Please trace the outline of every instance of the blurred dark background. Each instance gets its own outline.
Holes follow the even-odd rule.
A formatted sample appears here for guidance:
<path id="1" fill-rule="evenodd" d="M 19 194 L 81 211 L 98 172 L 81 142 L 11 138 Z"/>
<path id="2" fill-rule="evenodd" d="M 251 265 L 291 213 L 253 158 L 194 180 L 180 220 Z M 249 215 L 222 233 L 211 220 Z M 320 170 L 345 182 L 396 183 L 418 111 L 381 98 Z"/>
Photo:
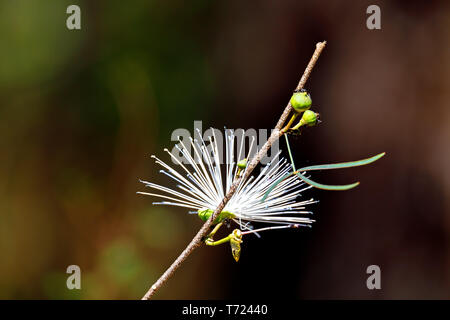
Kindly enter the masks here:
<path id="1" fill-rule="evenodd" d="M 324 122 L 291 142 L 297 165 L 357 160 L 386 150 L 387 155 L 372 166 L 314 174 L 323 183 L 349 183 L 359 179 L 361 186 L 348 192 L 308 191 L 305 196 L 321 200 L 312 207 L 317 221 L 311 229 L 267 232 L 262 239 L 246 237 L 240 262 L 235 264 L 227 246 L 198 248 L 155 297 L 162 299 L 279 298 L 373 299 L 450 298 L 450 175 L 449 46 L 450 14 L 448 1 L 209 1 L 205 0 L 179 1 L 32 1 L 0 1 L 0 251 L 0 298 L 77 299 L 139 299 L 178 255 L 201 226 L 201 221 L 184 209 L 151 206 L 153 199 L 135 194 L 144 189 L 138 178 L 164 183 L 168 182 L 148 155 L 156 154 L 167 160 L 163 147 L 172 148 L 171 132 L 180 127 L 192 131 L 194 120 L 203 120 L 203 127 L 273 128 L 298 81 L 318 41 L 327 40 L 327 46 L 306 86 Z M 66 7 L 71 4 L 80 5 L 82 30 L 72 32 L 66 28 Z M 66 267 L 73 264 L 80 265 L 82 290 L 66 289 Z M 381 30 L 366 29 L 366 8 L 372 3 L 381 7 Z M 366 289 L 366 268 L 373 263 L 381 267 L 381 290 Z"/>

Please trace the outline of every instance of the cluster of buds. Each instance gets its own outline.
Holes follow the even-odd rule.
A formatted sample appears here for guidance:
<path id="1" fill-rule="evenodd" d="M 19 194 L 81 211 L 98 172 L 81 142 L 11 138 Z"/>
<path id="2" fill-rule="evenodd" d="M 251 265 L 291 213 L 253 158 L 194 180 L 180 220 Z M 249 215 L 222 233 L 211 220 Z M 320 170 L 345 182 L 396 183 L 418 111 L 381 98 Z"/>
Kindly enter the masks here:
<path id="1" fill-rule="evenodd" d="M 312 100 L 309 94 L 306 90 L 302 89 L 298 91 L 295 91 L 290 100 L 290 103 L 295 112 L 294 116 L 294 120 L 297 116 L 302 115 L 302 116 L 298 124 L 291 128 L 292 131 L 298 130 L 301 126 L 312 126 L 316 125 L 319 121 L 319 114 L 309 109 L 312 104 Z"/>

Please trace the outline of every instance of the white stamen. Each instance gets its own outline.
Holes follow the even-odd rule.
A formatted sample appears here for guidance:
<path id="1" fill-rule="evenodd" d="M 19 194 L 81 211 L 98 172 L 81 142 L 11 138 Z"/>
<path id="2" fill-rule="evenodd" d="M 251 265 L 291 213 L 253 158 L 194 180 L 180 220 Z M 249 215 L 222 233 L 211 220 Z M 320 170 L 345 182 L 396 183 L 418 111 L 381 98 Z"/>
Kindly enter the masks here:
<path id="1" fill-rule="evenodd" d="M 180 166 L 184 174 L 180 173 L 158 158 L 152 155 L 156 163 L 164 168 L 160 172 L 177 182 L 176 190 L 149 182 L 141 180 L 146 186 L 160 191 L 165 194 L 141 192 L 137 193 L 158 197 L 170 201 L 154 202 L 154 204 L 184 207 L 192 210 L 209 209 L 215 209 L 220 203 L 236 177 L 238 169 L 237 162 L 243 159 L 245 152 L 245 134 L 240 138 L 240 147 L 235 158 L 236 137 L 233 130 L 225 129 L 225 173 L 222 172 L 216 134 L 216 130 L 211 129 L 212 133 L 208 140 L 209 147 L 205 142 L 200 131 L 198 129 L 198 139 L 190 138 L 190 146 L 194 151 L 193 155 L 180 138 L 176 147 L 186 160 L 192 169 L 190 170 L 172 153 L 168 149 L 164 149 L 176 164 Z M 261 202 L 265 194 L 274 183 L 283 176 L 292 171 L 292 165 L 282 158 L 263 167 L 259 175 L 250 177 L 246 180 L 242 179 L 230 201 L 225 206 L 224 210 L 232 212 L 235 216 L 232 220 L 238 224 L 242 230 L 246 230 L 241 234 L 246 234 L 275 229 L 292 228 L 300 226 L 308 226 L 315 221 L 302 215 L 312 215 L 311 211 L 304 210 L 306 206 L 317 202 L 312 199 L 300 201 L 296 200 L 304 190 L 311 188 L 293 174 L 278 184 L 271 192 L 265 201 Z M 277 225 L 255 230 L 250 224 L 252 222 L 270 223 Z M 255 140 L 252 136 L 246 158 L 249 159 Z M 278 159 L 281 152 L 280 150 L 273 158 Z M 240 172 L 245 174 L 248 167 Z M 189 211 L 191 215 L 197 211 Z"/>

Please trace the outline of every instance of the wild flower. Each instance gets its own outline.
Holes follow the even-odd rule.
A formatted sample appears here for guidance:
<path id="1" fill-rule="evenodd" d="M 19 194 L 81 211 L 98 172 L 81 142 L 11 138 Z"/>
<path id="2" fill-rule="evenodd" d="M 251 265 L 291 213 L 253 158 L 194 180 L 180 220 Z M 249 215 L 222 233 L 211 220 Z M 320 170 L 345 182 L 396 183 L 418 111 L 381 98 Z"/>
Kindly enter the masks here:
<path id="1" fill-rule="evenodd" d="M 222 200 L 236 177 L 246 172 L 247 168 L 246 164 L 249 154 L 245 157 L 243 148 L 244 140 L 240 144 L 240 150 L 236 150 L 236 139 L 233 130 L 225 130 L 225 164 L 221 165 L 221 153 L 213 130 L 213 137 L 209 137 L 209 141 L 205 142 L 201 135 L 199 140 L 191 138 L 189 148 L 180 139 L 177 149 L 189 163 L 190 168 L 182 163 L 176 156 L 167 149 L 165 150 L 177 165 L 179 170 L 175 169 L 160 159 L 153 155 L 155 162 L 164 168 L 160 172 L 177 182 L 176 189 L 141 180 L 146 186 L 160 192 L 138 192 L 138 193 L 165 199 L 164 201 L 152 203 L 156 205 L 166 205 L 183 207 L 196 210 L 188 212 L 198 214 L 205 222 Z M 292 164 L 285 159 L 279 157 L 281 150 L 274 158 L 275 160 L 264 166 L 258 175 L 250 177 L 246 180 L 242 179 L 235 192 L 219 216 L 218 224 L 227 218 L 237 223 L 243 234 L 272 229 L 297 227 L 309 225 L 315 221 L 306 216 L 312 214 L 311 210 L 306 210 L 306 206 L 316 202 L 312 199 L 302 199 L 303 192 L 311 187 L 293 175 L 277 184 L 266 198 L 262 201 L 266 194 L 276 181 L 292 171 Z M 254 230 L 253 222 L 267 223 L 278 226 Z M 249 150 L 251 150 L 255 139 L 251 139 Z M 191 155 L 189 151 L 192 147 L 196 156 Z"/>

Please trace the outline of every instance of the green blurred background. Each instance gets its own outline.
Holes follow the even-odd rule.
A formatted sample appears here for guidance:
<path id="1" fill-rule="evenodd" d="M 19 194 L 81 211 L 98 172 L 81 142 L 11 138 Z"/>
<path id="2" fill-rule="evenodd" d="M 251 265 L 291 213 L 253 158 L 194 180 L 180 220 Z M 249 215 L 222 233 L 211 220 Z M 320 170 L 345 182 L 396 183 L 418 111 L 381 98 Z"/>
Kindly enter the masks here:
<path id="1" fill-rule="evenodd" d="M 201 226 L 201 221 L 183 209 L 151 206 L 153 199 L 135 194 L 144 189 L 138 178 L 166 184 L 168 180 L 148 156 L 156 154 L 167 160 L 161 149 L 172 147 L 171 132 L 179 127 L 192 131 L 194 120 L 203 120 L 203 127 L 273 128 L 318 41 L 329 42 L 307 85 L 324 123 L 291 142 L 299 165 L 360 159 L 386 150 L 387 156 L 373 166 L 317 175 L 319 181 L 334 183 L 363 182 L 356 190 L 337 193 L 311 190 L 305 195 L 321 200 L 313 208 L 317 222 L 312 229 L 266 233 L 262 239 L 250 238 L 244 243 L 241 261 L 234 263 L 228 247 L 198 248 L 155 297 L 162 299 L 280 298 L 396 298 L 450 298 L 450 112 L 448 108 L 450 79 L 449 48 L 450 13 L 448 1 L 376 1 L 381 8 L 382 30 L 371 31 L 366 28 L 366 8 L 372 1 L 201 1 L 136 1 L 0 0 L 0 292 L 0 299 L 139 299 L 182 250 Z M 366 268 L 373 263 L 382 267 L 382 289 L 371 291 L 366 288 Z M 66 7 L 73 3 L 81 6 L 81 30 L 66 29 Z M 73 264 L 81 266 L 81 290 L 66 289 L 66 267 Z"/>

